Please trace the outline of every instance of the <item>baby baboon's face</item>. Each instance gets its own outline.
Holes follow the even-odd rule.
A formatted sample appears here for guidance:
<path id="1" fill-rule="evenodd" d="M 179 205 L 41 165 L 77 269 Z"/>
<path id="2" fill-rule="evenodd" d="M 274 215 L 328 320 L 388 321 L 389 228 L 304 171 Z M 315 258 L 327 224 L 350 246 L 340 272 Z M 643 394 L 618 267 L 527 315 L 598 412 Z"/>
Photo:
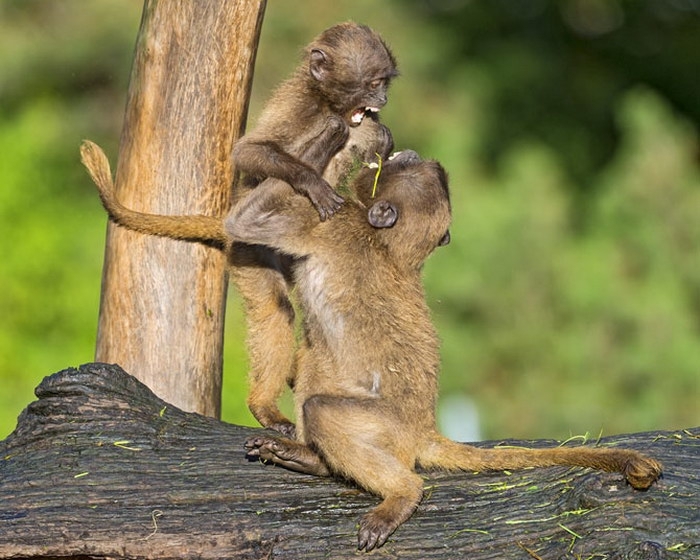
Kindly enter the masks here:
<path id="1" fill-rule="evenodd" d="M 379 35 L 366 26 L 348 22 L 326 29 L 309 47 L 309 55 L 310 73 L 317 81 L 318 88 L 329 103 L 333 111 L 342 116 L 350 127 L 358 126 L 368 114 L 377 113 L 387 103 L 387 92 L 390 82 L 397 74 L 395 59 Z"/>

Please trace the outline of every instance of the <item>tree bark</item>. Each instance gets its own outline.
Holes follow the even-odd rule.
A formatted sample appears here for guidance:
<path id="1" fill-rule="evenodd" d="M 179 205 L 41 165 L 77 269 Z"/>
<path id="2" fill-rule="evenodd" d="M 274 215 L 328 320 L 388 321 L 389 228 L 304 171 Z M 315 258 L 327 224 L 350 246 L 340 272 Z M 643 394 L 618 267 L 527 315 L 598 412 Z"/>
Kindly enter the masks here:
<path id="1" fill-rule="evenodd" d="M 116 189 L 121 200 L 134 209 L 155 213 L 224 215 L 229 206 L 234 172 L 230 155 L 233 144 L 245 125 L 254 59 L 266 0 L 199 0 L 195 2 L 146 1 L 138 36 L 116 174 Z M 108 224 L 96 353 L 96 360 L 121 363 L 160 396 L 183 409 L 217 417 L 220 412 L 224 312 L 227 282 L 225 257 L 220 251 L 203 245 L 146 236 Z"/>
<path id="2" fill-rule="evenodd" d="M 183 412 L 153 395 L 145 386 L 116 366 L 92 364 L 48 376 L 35 391 L 38 397 L 20 416 L 17 428 L 0 446 L 0 558 L 143 558 L 338 559 L 367 556 L 356 551 L 356 520 L 380 500 L 339 481 L 304 475 L 246 460 L 242 442 L 263 430 L 225 424 L 210 418 Z M 629 488 L 620 475 L 575 468 L 532 469 L 509 473 L 424 473 L 426 493 L 417 511 L 373 557 L 410 559 L 594 559 L 598 560 L 691 559 L 700 558 L 700 475 L 700 428 L 667 432 L 644 433 L 603 438 L 598 445 L 632 446 L 664 462 L 664 478 L 644 493 Z M 553 446 L 556 442 L 505 442 L 509 445 Z"/>

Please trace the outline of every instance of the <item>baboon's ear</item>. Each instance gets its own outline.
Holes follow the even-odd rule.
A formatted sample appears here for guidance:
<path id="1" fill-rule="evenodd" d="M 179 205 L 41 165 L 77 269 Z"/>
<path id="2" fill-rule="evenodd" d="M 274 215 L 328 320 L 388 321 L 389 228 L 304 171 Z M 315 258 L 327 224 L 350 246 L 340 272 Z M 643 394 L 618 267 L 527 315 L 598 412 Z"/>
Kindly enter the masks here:
<path id="1" fill-rule="evenodd" d="M 451 238 L 450 234 L 449 229 L 440 240 L 438 244 L 438 246 L 444 246 L 450 243 L 451 239 Z"/>
<path id="2" fill-rule="evenodd" d="M 323 50 L 316 48 L 311 50 L 309 62 L 309 67 L 311 75 L 317 80 L 320 81 L 324 80 L 328 72 L 329 57 Z"/>
<path id="3" fill-rule="evenodd" d="M 393 226 L 396 222 L 398 218 L 398 211 L 394 205 L 390 202 L 385 200 L 380 200 L 373 204 L 368 211 L 368 220 L 371 225 L 376 228 L 388 228 Z"/>

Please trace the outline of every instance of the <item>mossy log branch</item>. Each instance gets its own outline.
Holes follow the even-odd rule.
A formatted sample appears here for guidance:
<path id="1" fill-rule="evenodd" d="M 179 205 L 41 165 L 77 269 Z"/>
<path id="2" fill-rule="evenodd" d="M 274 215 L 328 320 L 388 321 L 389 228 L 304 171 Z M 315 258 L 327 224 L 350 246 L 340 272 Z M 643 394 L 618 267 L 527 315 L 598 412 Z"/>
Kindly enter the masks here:
<path id="1" fill-rule="evenodd" d="M 0 558 L 211 558 L 280 559 L 347 558 L 366 555 L 355 550 L 356 520 L 379 500 L 345 483 L 298 474 L 245 459 L 243 440 L 261 430 L 231 425 L 178 409 L 156 397 L 148 388 L 116 366 L 90 364 L 48 376 L 36 390 L 37 398 L 20 416 L 17 428 L 0 446 Z M 621 476 L 583 469 L 551 468 L 509 473 L 425 473 L 426 496 L 417 512 L 373 556 L 385 558 L 554 559 L 647 559 L 700 558 L 700 428 L 667 432 L 634 434 L 601 439 L 599 445 L 629 446 L 646 452 L 665 463 L 665 477 L 645 493 L 627 487 Z M 554 442 L 504 442 L 513 445 L 544 446 Z"/>

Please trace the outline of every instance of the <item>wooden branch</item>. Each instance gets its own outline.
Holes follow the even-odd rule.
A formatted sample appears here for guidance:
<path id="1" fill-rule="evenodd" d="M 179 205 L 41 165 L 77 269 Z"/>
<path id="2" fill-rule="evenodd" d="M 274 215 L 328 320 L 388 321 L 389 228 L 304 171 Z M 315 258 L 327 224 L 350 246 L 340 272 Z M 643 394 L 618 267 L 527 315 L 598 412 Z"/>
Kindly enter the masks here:
<path id="1" fill-rule="evenodd" d="M 36 390 L 37 398 L 20 416 L 17 428 L 0 446 L 0 558 L 210 558 L 281 559 L 346 558 L 365 555 L 355 550 L 357 519 L 379 500 L 340 481 L 311 477 L 246 460 L 243 448 L 244 439 L 262 430 L 230 425 L 196 414 L 186 413 L 165 402 L 117 366 L 90 364 L 48 376 Z M 570 558 L 613 559 L 700 558 L 700 475 L 700 428 L 670 432 L 634 434 L 603 439 L 599 444 L 634 447 L 662 460 L 665 466 L 664 478 L 645 493 L 632 490 L 619 475 L 581 469 L 551 468 L 509 473 L 425 473 L 426 496 L 418 510 L 373 556 L 392 558 L 547 559 Z M 554 442 L 507 442 L 507 444 L 541 446 Z"/>
<path id="2" fill-rule="evenodd" d="M 265 0 L 198 0 L 194 2 L 164 2 L 146 0 L 137 42 L 124 122 L 115 184 L 119 199 L 134 209 L 154 213 L 224 215 L 228 209 L 233 178 L 232 147 L 244 128 L 253 69 Z M 221 251 L 199 244 L 145 236 L 110 224 L 108 229 L 96 353 L 96 360 L 121 363 L 162 397 L 184 409 L 218 417 L 220 411 L 224 312 L 227 285 L 225 256 Z"/>

